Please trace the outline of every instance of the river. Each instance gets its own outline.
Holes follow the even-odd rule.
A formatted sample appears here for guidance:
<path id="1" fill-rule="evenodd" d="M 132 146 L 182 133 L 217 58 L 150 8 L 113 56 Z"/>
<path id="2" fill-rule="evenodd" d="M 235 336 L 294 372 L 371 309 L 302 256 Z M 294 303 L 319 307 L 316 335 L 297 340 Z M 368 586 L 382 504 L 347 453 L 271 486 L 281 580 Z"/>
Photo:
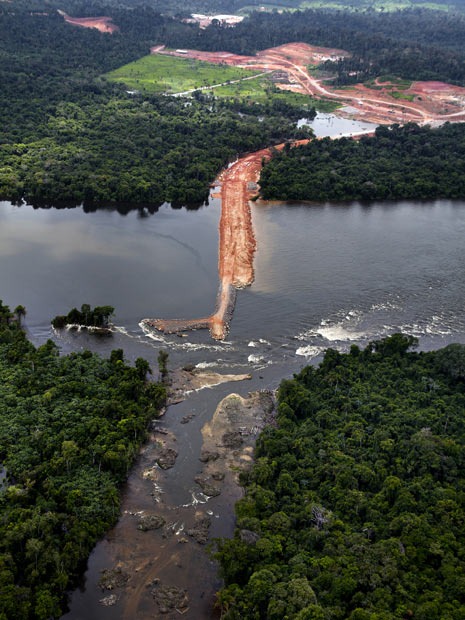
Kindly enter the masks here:
<path id="1" fill-rule="evenodd" d="M 171 368 L 191 363 L 225 372 L 251 372 L 252 380 L 196 392 L 184 403 L 171 407 L 159 425 L 164 437 L 176 444 L 179 456 L 174 468 L 157 474 L 156 480 L 141 477 L 153 463 L 153 443 L 148 443 L 125 488 L 121 522 L 93 551 L 83 588 L 73 594 L 67 620 L 96 620 L 155 617 L 147 589 L 134 578 L 137 606 L 128 594 L 120 594 L 114 608 L 98 604 L 103 595 L 97 585 L 101 568 L 130 565 L 146 579 L 162 577 L 190 590 L 190 607 L 185 617 L 199 620 L 212 617 L 211 605 L 217 582 L 215 567 L 197 543 L 180 544 L 183 529 L 199 510 L 211 512 L 211 536 L 231 534 L 233 522 L 231 506 L 239 491 L 228 491 L 206 503 L 194 479 L 200 471 L 201 429 L 210 419 L 220 399 L 232 391 L 245 395 L 252 389 L 275 388 L 280 380 L 316 359 L 328 345 L 341 350 L 400 330 L 419 337 L 422 349 L 437 348 L 451 342 L 465 342 L 465 256 L 462 249 L 465 230 L 465 201 L 328 204 L 253 203 L 252 214 L 257 244 L 254 285 L 240 292 L 227 341 L 215 343 L 206 331 L 189 332 L 186 336 L 144 333 L 139 324 L 144 317 L 178 317 L 207 316 L 214 306 L 218 282 L 217 272 L 219 203 L 215 198 L 197 211 L 173 210 L 167 204 L 151 215 L 146 208 L 123 215 L 110 208 L 87 214 L 83 209 L 43 209 L 0 203 L 0 290 L 3 301 L 13 307 L 21 303 L 27 308 L 26 327 L 32 340 L 38 345 L 52 336 L 64 352 L 88 347 L 108 356 L 110 349 L 122 347 L 128 360 L 145 356 L 154 368 L 160 347 L 169 351 Z M 49 319 L 83 303 L 116 306 L 115 331 L 111 337 L 102 338 L 74 332 L 52 333 Z M 173 538 L 136 530 L 132 513 L 155 507 L 171 517 Z M 347 131 L 346 120 L 320 116 L 320 125 L 330 124 L 336 134 Z"/>

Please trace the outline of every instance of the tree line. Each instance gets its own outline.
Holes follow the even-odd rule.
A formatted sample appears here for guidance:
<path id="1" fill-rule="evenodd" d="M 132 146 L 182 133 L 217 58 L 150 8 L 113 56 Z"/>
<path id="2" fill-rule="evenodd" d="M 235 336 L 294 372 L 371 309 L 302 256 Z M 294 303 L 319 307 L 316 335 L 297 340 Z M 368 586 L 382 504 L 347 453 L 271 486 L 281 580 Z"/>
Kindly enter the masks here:
<path id="1" fill-rule="evenodd" d="M 351 58 L 323 64 L 323 68 L 335 73 L 339 84 L 352 83 L 385 74 L 392 74 L 406 79 L 439 80 L 460 84 L 465 84 L 465 54 L 462 44 L 465 34 L 465 17 L 462 13 L 416 9 L 388 12 L 354 12 L 339 10 L 308 9 L 304 11 L 277 13 L 252 13 L 249 18 L 232 28 L 219 24 L 213 24 L 201 32 L 193 25 L 184 34 L 184 47 L 211 50 L 226 50 L 240 54 L 253 54 L 259 50 L 295 41 L 346 50 L 351 53 Z"/>
<path id="2" fill-rule="evenodd" d="M 88 304 L 82 304 L 81 309 L 73 308 L 69 311 L 67 315 L 58 315 L 52 319 L 51 323 L 54 328 L 61 329 L 68 325 L 76 325 L 88 327 L 107 328 L 114 313 L 114 307 L 106 305 L 107 306 L 97 306 L 93 308 Z"/>
<path id="3" fill-rule="evenodd" d="M 7 476 L 0 489 L 0 617 L 4 620 L 45 620 L 62 615 L 66 601 L 66 592 L 76 584 L 76 579 L 84 570 L 88 555 L 97 541 L 117 520 L 119 513 L 119 489 L 137 455 L 149 422 L 158 415 L 166 396 L 164 385 L 145 381 L 150 364 L 140 357 L 132 367 L 125 363 L 122 350 L 113 350 L 108 360 L 88 351 L 61 356 L 52 340 L 37 348 L 29 342 L 20 326 L 20 318 L 26 310 L 18 305 L 14 314 L 0 301 L 0 463 L 6 468 Z"/>
<path id="4" fill-rule="evenodd" d="M 276 428 L 267 427 L 257 442 L 255 465 L 249 474 L 242 476 L 246 494 L 236 505 L 237 525 L 233 540 L 220 540 L 218 554 L 226 584 L 218 598 L 224 620 L 392 620 L 411 618 L 417 620 L 459 620 L 465 616 L 464 576 L 465 462 L 465 345 L 454 344 L 436 352 L 418 353 L 408 350 L 417 343 L 415 338 L 398 334 L 360 349 L 354 344 L 346 355 L 329 348 L 319 368 L 308 367 L 280 386 Z"/>
<path id="5" fill-rule="evenodd" d="M 10 4 L 0 8 L 0 81 L 0 121 L 3 130 L 0 139 L 0 198 L 46 205 L 67 201 L 76 204 L 134 203 L 156 205 L 168 201 L 176 205 L 202 203 L 208 198 L 209 185 L 220 170 L 240 152 L 251 151 L 283 140 L 289 136 L 303 136 L 307 133 L 296 128 L 297 106 L 269 105 L 262 119 L 263 106 L 243 106 L 240 113 L 235 102 L 211 102 L 207 104 L 197 100 L 131 93 L 105 80 L 102 74 L 148 53 L 151 45 L 165 41 L 169 35 L 180 40 L 188 25 L 160 15 L 147 7 L 134 10 L 112 9 L 111 14 L 121 30 L 112 35 L 67 24 L 59 14 L 51 10 L 46 15 L 11 9 Z"/>
<path id="6" fill-rule="evenodd" d="M 260 179 L 261 193 L 265 199 L 314 201 L 426 199 L 446 198 L 457 199 L 465 197 L 465 127 L 462 123 L 452 124 L 448 123 L 436 129 L 409 123 L 404 126 L 378 127 L 373 137 L 365 136 L 358 140 L 348 138 L 315 140 L 304 146 L 287 149 L 274 155 L 262 170 Z"/>

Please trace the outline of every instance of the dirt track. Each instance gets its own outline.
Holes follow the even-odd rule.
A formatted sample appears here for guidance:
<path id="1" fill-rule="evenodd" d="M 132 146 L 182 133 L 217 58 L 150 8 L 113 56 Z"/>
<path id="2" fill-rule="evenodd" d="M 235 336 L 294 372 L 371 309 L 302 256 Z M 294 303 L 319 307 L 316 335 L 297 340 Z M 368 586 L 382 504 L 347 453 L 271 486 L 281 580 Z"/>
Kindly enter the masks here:
<path id="1" fill-rule="evenodd" d="M 261 52 L 254 57 L 244 57 L 222 52 L 215 53 L 192 51 L 168 52 L 161 46 L 152 49 L 152 53 L 164 53 L 199 59 L 210 62 L 230 64 L 252 69 L 285 71 L 289 78 L 288 88 L 310 95 L 336 100 L 351 107 L 351 114 L 358 119 L 385 124 L 415 122 L 423 124 L 453 120 L 465 120 L 465 89 L 438 82 L 417 82 L 402 92 L 402 96 L 412 96 L 414 101 L 398 100 L 392 96 L 392 85 L 376 83 L 377 91 L 360 84 L 344 91 L 331 89 L 309 74 L 306 65 L 329 58 L 334 59 L 348 54 L 340 50 L 313 47 L 305 44 L 293 43 Z M 235 303 L 236 289 L 250 285 L 254 280 L 253 261 L 256 245 L 251 219 L 249 201 L 252 195 L 257 193 L 256 185 L 263 160 L 272 156 L 269 148 L 242 157 L 221 173 L 215 185 L 221 185 L 222 210 L 219 229 L 219 277 L 220 281 L 215 313 L 211 316 L 198 319 L 175 320 L 161 319 L 144 319 L 144 324 L 170 334 L 190 329 L 208 328 L 213 338 L 220 340 L 226 337 Z"/>
<path id="2" fill-rule="evenodd" d="M 256 194 L 256 189 L 250 190 L 249 187 L 258 181 L 262 160 L 271 156 L 269 148 L 244 156 L 222 172 L 216 183 L 221 186 L 222 207 L 219 228 L 219 288 L 215 313 L 208 317 L 184 320 L 174 319 L 145 319 L 144 324 L 167 333 L 174 333 L 190 329 L 208 328 L 213 338 L 220 340 L 226 337 L 235 302 L 236 290 L 250 285 L 254 280 L 253 261 L 256 245 L 253 231 L 249 201 L 251 195 Z"/>
<path id="3" fill-rule="evenodd" d="M 391 95 L 397 90 L 389 83 L 376 83 L 374 90 L 362 84 L 355 84 L 351 88 L 342 90 L 323 85 L 321 81 L 309 74 L 307 67 L 323 62 L 349 56 L 349 53 L 343 50 L 317 47 L 302 43 L 290 43 L 277 47 L 261 51 L 255 56 L 241 56 L 226 52 L 204 52 L 196 50 L 168 51 L 162 46 L 152 47 L 152 53 L 159 53 L 197 59 L 218 64 L 226 64 L 254 70 L 284 72 L 288 77 L 288 84 L 280 84 L 280 87 L 316 97 L 322 97 L 337 101 L 352 108 L 351 114 L 360 120 L 382 123 L 405 123 L 411 121 L 423 123 L 429 123 L 448 120 L 465 120 L 465 89 L 440 82 L 414 82 L 411 87 Z"/>

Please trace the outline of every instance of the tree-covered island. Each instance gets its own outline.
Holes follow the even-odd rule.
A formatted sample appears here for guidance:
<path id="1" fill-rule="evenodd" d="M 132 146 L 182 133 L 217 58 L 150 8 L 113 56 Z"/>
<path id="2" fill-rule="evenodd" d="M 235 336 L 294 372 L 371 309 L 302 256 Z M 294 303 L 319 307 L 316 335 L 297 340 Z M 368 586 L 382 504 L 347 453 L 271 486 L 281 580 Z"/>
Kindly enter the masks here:
<path id="1" fill-rule="evenodd" d="M 54 328 L 61 329 L 69 325 L 73 325 L 101 329 L 108 329 L 110 325 L 110 319 L 113 315 L 115 310 L 113 306 L 97 306 L 93 308 L 88 304 L 82 304 L 81 309 L 73 308 L 69 311 L 67 315 L 58 315 L 52 319 L 51 323 Z"/>

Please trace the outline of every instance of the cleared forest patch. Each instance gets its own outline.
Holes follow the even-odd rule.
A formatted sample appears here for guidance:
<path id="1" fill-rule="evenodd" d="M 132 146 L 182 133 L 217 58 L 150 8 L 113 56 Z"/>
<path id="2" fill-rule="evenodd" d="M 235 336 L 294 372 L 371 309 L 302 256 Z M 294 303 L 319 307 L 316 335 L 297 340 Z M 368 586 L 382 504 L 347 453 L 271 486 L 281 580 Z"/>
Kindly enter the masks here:
<path id="1" fill-rule="evenodd" d="M 200 61 L 190 56 L 188 57 L 180 52 L 172 54 L 151 54 L 117 69 L 107 74 L 108 79 L 126 84 L 131 90 L 141 90 L 154 93 L 163 92 L 174 94 L 207 87 L 219 84 L 225 84 L 253 76 L 250 70 L 229 65 L 220 61 L 216 64 Z M 254 73 L 259 74 L 258 69 Z"/>
<path id="2" fill-rule="evenodd" d="M 112 18 L 107 16 L 93 17 L 72 17 L 63 12 L 60 12 L 66 22 L 72 25 L 89 28 L 93 28 L 98 30 L 104 33 L 109 33 L 111 34 L 119 30 L 118 26 L 112 22 Z"/>

